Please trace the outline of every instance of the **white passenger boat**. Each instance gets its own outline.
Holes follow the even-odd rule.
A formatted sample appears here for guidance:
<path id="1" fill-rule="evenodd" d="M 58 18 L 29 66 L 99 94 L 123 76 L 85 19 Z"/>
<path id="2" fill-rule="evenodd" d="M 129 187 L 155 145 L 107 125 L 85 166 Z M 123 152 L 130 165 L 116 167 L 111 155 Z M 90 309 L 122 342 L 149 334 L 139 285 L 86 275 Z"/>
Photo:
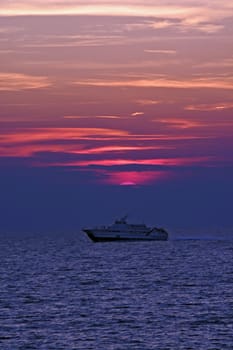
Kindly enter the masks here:
<path id="1" fill-rule="evenodd" d="M 168 234 L 166 230 L 162 228 L 154 227 L 149 227 L 144 224 L 130 224 L 126 222 L 127 216 L 115 221 L 112 225 L 108 226 L 103 226 L 92 228 L 83 228 L 83 230 L 88 236 L 92 241 L 96 242 L 119 241 L 166 241 L 168 238 Z"/>

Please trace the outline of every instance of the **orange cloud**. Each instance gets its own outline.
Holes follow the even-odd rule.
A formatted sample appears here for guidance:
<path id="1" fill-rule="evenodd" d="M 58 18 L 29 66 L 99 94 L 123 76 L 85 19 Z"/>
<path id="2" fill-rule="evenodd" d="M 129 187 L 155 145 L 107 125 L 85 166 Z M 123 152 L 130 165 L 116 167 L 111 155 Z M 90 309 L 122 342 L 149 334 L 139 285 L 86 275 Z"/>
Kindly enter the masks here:
<path id="1" fill-rule="evenodd" d="M 144 112 L 135 112 L 131 113 L 131 116 L 136 116 L 134 117 L 144 115 Z"/>
<path id="2" fill-rule="evenodd" d="M 165 50 L 149 49 L 145 49 L 144 52 L 154 54 L 162 54 L 171 55 L 175 55 L 176 53 L 176 51 L 174 50 Z"/>
<path id="3" fill-rule="evenodd" d="M 34 76 L 16 73 L 0 73 L 0 91 L 16 91 L 25 90 L 36 89 L 47 88 L 51 86 L 52 84 L 48 77 L 40 76 Z"/>
<path id="4" fill-rule="evenodd" d="M 173 118 L 171 119 L 160 119 L 159 121 L 162 123 L 168 124 L 169 126 L 169 127 L 181 129 L 186 129 L 198 127 L 203 126 L 208 126 L 208 124 L 205 124 L 202 122 L 194 120 L 180 119 Z M 156 120 L 155 120 L 156 122 L 158 121 Z"/>
<path id="5" fill-rule="evenodd" d="M 123 80 L 103 80 L 91 79 L 81 80 L 73 84 L 77 85 L 104 87 L 122 87 L 145 88 L 163 88 L 186 89 L 198 89 L 202 88 L 217 89 L 226 89 L 233 90 L 233 78 L 222 78 L 214 77 L 212 78 L 208 77 L 204 78 L 192 78 L 180 80 L 176 79 L 163 78 L 151 79 L 147 78 L 143 79 Z"/>
<path id="6" fill-rule="evenodd" d="M 91 1 L 93 2 L 79 0 L 79 2 L 70 0 L 69 2 L 63 1 L 39 0 L 29 1 L 23 0 L 19 2 L 13 0 L 10 5 L 8 1 L 2 0 L 0 8 L 2 15 L 6 16 L 25 15 L 89 15 L 102 16 L 106 15 L 123 16 L 130 16 L 151 17 L 153 16 L 157 18 L 163 17 L 176 18 L 184 18 L 189 15 L 190 16 L 198 12 L 202 9 L 199 6 L 199 8 L 175 5 L 165 6 L 161 6 L 161 3 L 150 2 L 146 4 L 142 1 L 133 2 L 129 0 L 124 1 L 118 0 L 119 1 L 111 0 L 108 4 L 100 1 Z"/>
<path id="7" fill-rule="evenodd" d="M 155 29 L 161 29 L 173 26 L 182 31 L 189 30 L 196 30 L 211 34 L 224 28 L 221 21 L 229 17 L 229 13 L 232 13 L 232 4 L 218 0 L 213 1 L 203 0 L 201 4 L 199 2 L 179 0 L 174 3 L 167 0 L 162 2 L 157 0 L 147 0 L 146 2 L 141 0 L 134 1 L 130 0 L 111 0 L 107 2 L 99 0 L 78 0 L 80 1 L 72 0 L 67 1 L 63 0 L 54 1 L 52 0 L 25 0 L 19 1 L 15 0 L 11 1 L 5 0 L 1 0 L 0 9 L 1 16 L 49 15 L 79 15 L 102 16 L 110 16 L 141 17 L 152 19 L 155 18 L 154 25 L 152 24 Z"/>
<path id="8" fill-rule="evenodd" d="M 161 103 L 163 102 L 159 100 L 147 99 L 138 99 L 140 100 L 136 100 L 136 104 L 137 103 L 141 105 L 156 105 Z"/>
<path id="9" fill-rule="evenodd" d="M 228 109 L 232 109 L 233 107 L 233 103 L 231 102 L 222 102 L 224 103 L 210 104 L 205 104 L 189 105 L 185 107 L 185 110 L 196 111 L 220 111 Z"/>

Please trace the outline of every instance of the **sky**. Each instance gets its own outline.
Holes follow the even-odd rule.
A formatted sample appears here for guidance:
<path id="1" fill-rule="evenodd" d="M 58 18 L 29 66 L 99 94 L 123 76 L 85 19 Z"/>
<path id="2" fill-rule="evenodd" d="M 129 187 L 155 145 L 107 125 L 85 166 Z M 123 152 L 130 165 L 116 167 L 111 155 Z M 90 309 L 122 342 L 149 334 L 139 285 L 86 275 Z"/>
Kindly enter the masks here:
<path id="1" fill-rule="evenodd" d="M 232 227 L 233 159 L 233 3 L 225 0 L 146 0 L 78 0 L 31 0 L 17 1 L 0 0 L 0 208 L 2 215 L 0 230 L 53 229 L 74 229 L 80 225 L 107 223 L 117 217 L 127 213 L 133 218 L 170 227 L 202 228 L 210 227 L 217 228 Z"/>

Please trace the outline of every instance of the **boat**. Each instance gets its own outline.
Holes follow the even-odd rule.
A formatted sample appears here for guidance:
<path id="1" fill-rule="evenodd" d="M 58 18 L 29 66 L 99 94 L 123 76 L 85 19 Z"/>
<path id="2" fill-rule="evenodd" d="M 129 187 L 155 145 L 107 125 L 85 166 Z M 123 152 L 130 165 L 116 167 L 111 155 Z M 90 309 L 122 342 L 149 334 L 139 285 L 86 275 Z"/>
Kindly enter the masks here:
<path id="1" fill-rule="evenodd" d="M 82 231 L 86 233 L 90 239 L 94 242 L 101 242 L 122 241 L 166 241 L 168 238 L 168 233 L 165 229 L 156 227 L 149 227 L 144 224 L 129 224 L 127 221 L 127 216 L 124 216 L 123 218 L 115 220 L 115 222 L 108 226 L 101 226 L 93 228 L 83 228 Z"/>

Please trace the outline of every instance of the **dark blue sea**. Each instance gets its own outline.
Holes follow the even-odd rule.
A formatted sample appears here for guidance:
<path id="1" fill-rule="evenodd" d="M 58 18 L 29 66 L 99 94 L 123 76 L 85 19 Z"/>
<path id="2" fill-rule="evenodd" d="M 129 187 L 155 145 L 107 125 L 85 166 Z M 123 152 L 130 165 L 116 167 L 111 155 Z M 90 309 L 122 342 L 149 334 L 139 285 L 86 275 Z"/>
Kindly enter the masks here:
<path id="1" fill-rule="evenodd" d="M 5 350 L 31 349 L 82 350 L 100 349 L 107 350 L 141 349 L 176 350 L 182 349 L 209 350 L 233 350 L 233 240 L 171 240 L 167 242 L 93 243 L 80 234 L 35 234 L 19 235 L 0 235 L 0 349 Z"/>

